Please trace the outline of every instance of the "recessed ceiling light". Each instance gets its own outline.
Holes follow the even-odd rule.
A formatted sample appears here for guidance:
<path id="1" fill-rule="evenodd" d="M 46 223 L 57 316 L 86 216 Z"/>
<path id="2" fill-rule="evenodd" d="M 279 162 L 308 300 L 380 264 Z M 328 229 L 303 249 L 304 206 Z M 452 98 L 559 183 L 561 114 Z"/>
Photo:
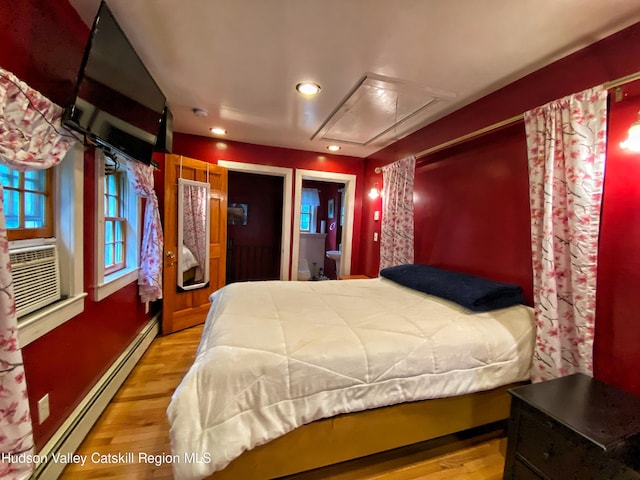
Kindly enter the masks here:
<path id="1" fill-rule="evenodd" d="M 336 145 L 330 145 L 326 148 L 330 151 L 335 152 L 340 150 L 341 148 L 340 146 Z"/>
<path id="2" fill-rule="evenodd" d="M 228 132 L 224 129 L 220 127 L 214 127 L 209 130 L 214 134 L 219 135 L 223 135 L 227 133 Z"/>
<path id="3" fill-rule="evenodd" d="M 300 93 L 307 96 L 311 96 L 317 94 L 321 89 L 320 85 L 314 82 L 301 82 L 296 85 L 296 90 Z"/>

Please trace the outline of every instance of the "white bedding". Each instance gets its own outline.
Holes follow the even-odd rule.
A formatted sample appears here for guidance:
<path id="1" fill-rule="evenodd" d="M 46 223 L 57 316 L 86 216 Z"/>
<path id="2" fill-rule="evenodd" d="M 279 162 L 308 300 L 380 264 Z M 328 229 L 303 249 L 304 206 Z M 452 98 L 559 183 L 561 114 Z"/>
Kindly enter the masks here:
<path id="1" fill-rule="evenodd" d="M 330 416 L 409 401 L 451 396 L 490 389 L 509 383 L 528 379 L 535 334 L 532 309 L 521 305 L 485 313 L 472 313 L 450 302 L 402 287 L 387 279 L 310 282 L 255 282 L 231 284 L 214 293 L 195 362 L 174 394 L 168 409 L 172 451 L 181 461 L 172 463 L 176 479 L 199 479 L 223 468 L 244 451 L 274 439 L 301 425 Z M 211 462 L 186 462 L 193 453 Z"/>
<path id="2" fill-rule="evenodd" d="M 199 263 L 192 251 L 185 245 L 182 245 L 181 269 L 183 273 L 190 269 L 194 267 L 199 266 Z"/>

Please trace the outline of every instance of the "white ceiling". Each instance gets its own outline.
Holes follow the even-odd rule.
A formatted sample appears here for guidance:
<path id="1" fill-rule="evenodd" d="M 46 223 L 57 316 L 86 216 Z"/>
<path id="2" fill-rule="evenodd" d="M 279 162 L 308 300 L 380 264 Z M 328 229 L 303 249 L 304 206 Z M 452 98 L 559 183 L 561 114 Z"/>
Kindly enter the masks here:
<path id="1" fill-rule="evenodd" d="M 109 7 L 166 96 L 174 117 L 174 131 L 212 137 L 209 127 L 224 126 L 229 140 L 323 152 L 329 143 L 320 132 L 330 116 L 365 75 L 389 77 L 424 90 L 444 94 L 435 103 L 374 142 L 363 145 L 344 144 L 340 154 L 366 157 L 393 141 L 525 75 L 628 26 L 640 21 L 640 0 L 157 0 L 106 0 Z M 69 0 L 87 24 L 91 24 L 99 6 L 99 0 Z M 295 92 L 295 84 L 308 79 L 323 86 L 319 96 L 309 99 Z M 198 118 L 191 113 L 194 106 L 208 110 L 207 118 Z M 367 117 L 353 120 L 355 124 L 366 126 Z"/>

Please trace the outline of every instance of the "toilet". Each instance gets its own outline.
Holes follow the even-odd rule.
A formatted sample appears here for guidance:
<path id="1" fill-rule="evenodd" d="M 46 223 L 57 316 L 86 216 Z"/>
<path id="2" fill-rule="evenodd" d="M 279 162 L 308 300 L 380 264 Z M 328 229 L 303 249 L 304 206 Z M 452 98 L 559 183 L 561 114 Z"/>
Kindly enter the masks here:
<path id="1" fill-rule="evenodd" d="M 312 277 L 309 266 L 308 260 L 305 258 L 299 261 L 298 271 L 297 275 L 297 279 L 301 281 L 307 281 L 311 279 Z"/>

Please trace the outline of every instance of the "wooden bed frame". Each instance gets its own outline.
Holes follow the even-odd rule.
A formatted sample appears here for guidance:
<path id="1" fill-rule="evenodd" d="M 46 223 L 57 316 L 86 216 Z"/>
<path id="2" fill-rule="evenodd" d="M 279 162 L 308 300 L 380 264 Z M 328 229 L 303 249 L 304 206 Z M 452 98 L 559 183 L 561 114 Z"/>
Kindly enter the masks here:
<path id="1" fill-rule="evenodd" d="M 244 453 L 223 470 L 210 475 L 209 480 L 259 480 L 271 479 L 302 472 L 424 441 L 499 421 L 508 418 L 510 409 L 510 397 L 507 390 L 518 384 L 511 384 L 491 390 L 453 397 L 407 403 L 338 416 L 313 422 L 298 428 L 281 437 Z"/>

